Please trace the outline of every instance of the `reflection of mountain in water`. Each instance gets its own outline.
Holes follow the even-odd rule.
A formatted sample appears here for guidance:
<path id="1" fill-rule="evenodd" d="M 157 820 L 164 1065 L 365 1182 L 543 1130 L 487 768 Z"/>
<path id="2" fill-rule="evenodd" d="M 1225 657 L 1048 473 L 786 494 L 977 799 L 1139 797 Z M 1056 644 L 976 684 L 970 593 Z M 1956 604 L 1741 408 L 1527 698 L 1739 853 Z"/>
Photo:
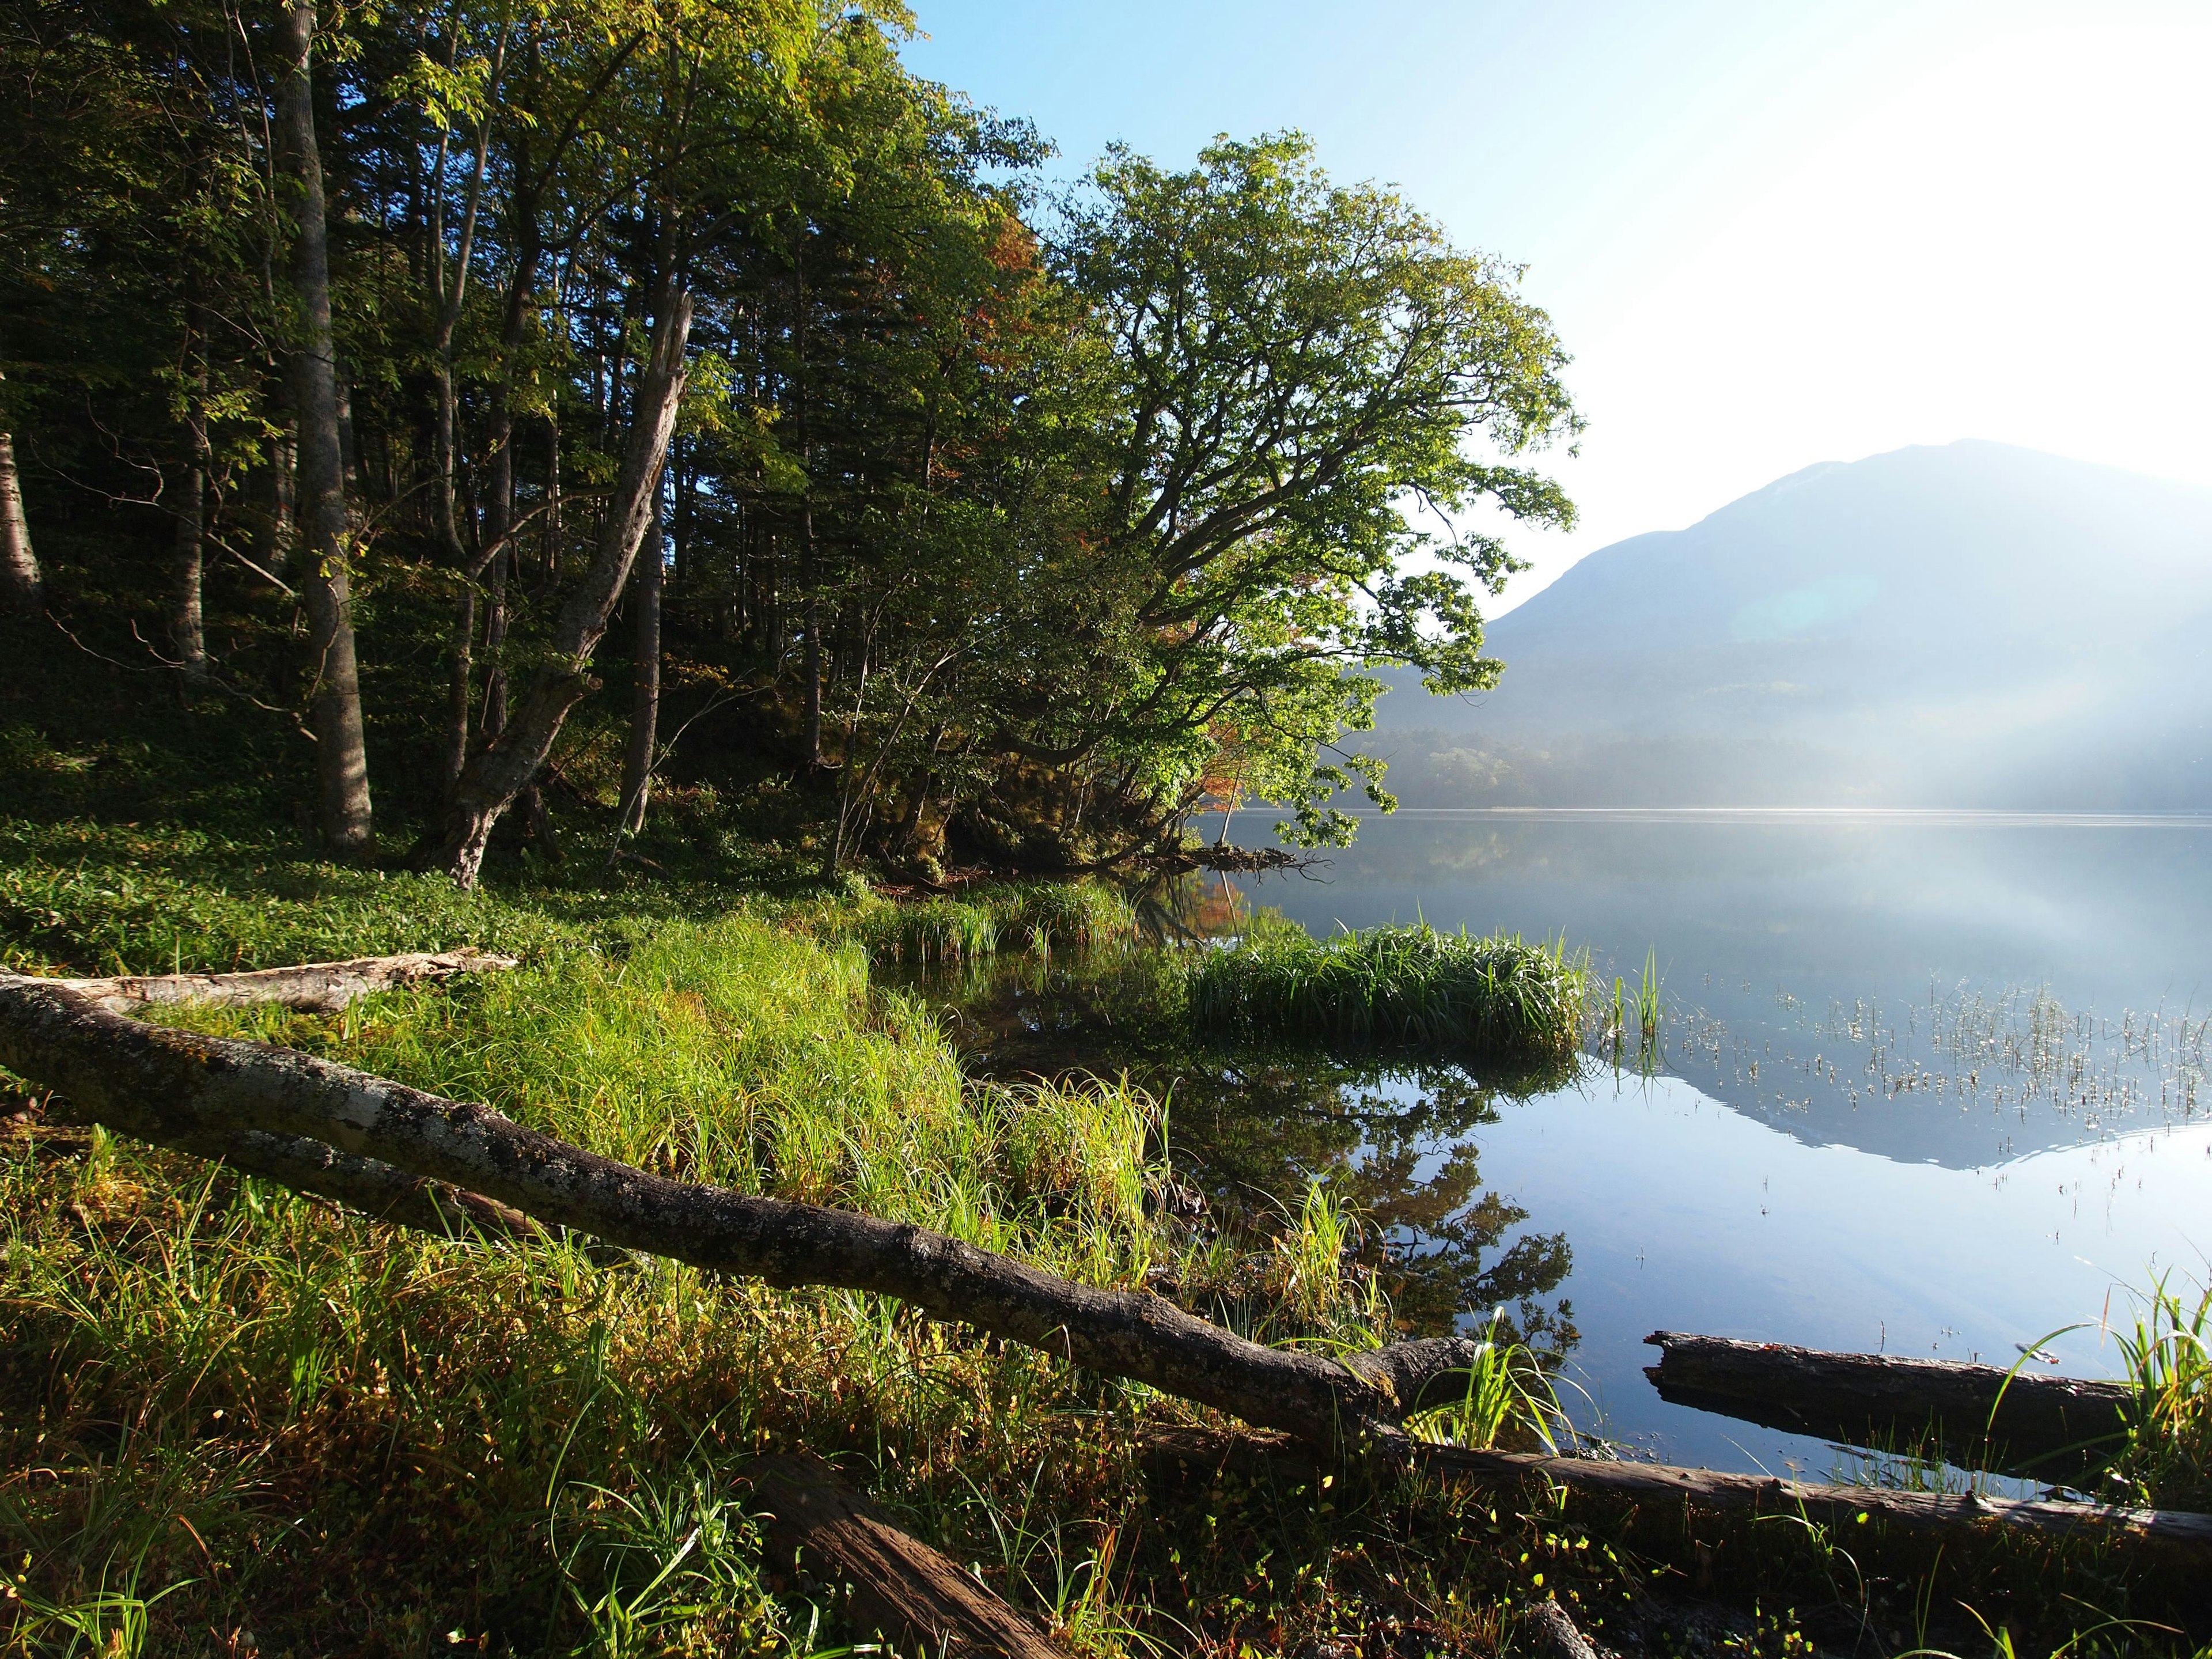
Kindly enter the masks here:
<path id="1" fill-rule="evenodd" d="M 1867 823 L 1526 822 L 1411 816 L 1367 822 L 1353 847 L 1334 855 L 1328 884 L 1276 879 L 1254 890 L 1316 933 L 1425 916 L 1434 925 L 1559 936 L 1590 951 L 1601 973 L 1634 975 L 1654 951 L 1672 1008 L 1669 1065 L 1713 1097 L 1814 1145 L 1841 1144 L 1895 1159 L 1975 1169 L 2033 1150 L 2153 1125 L 2191 1110 L 2171 1054 L 2120 1056 L 2124 1036 L 2161 1008 L 2170 1023 L 2212 1010 L 2212 830 Z M 2088 1042 L 2092 1073 L 2108 1074 L 2113 1062 L 2148 1085 L 2126 1102 L 2106 1090 L 2056 1105 L 2049 1091 L 2024 1098 L 2002 1066 L 1933 1042 L 1931 1024 L 1979 1018 L 2014 993 L 2010 1023 L 2042 1018 L 2021 994 L 2045 988 L 2072 1016 L 2093 1010 L 2116 1034 Z M 1963 1095 L 1936 1082 L 1979 1069 Z"/>
<path id="2" fill-rule="evenodd" d="M 1638 536 L 1595 553 L 1491 628 L 1488 648 L 1508 665 L 1501 687 L 1481 698 L 1431 699 L 1409 682 L 1382 701 L 1380 750 L 1395 755 L 1389 783 L 1409 805 L 1838 804 L 2167 808 L 2212 807 L 2212 492 L 1996 444 L 1966 442 L 1807 469 L 1731 504 L 1687 530 Z"/>

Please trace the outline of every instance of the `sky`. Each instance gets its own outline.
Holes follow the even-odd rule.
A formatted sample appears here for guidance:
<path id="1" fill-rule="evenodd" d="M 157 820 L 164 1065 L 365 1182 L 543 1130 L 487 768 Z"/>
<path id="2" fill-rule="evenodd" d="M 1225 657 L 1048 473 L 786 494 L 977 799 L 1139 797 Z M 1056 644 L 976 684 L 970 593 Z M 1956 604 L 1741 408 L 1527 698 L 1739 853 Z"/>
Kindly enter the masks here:
<path id="1" fill-rule="evenodd" d="M 1549 311 L 1574 362 L 1567 380 L 1589 423 L 1577 455 L 1549 458 L 1583 511 L 1574 532 L 1514 531 L 1509 543 L 1534 565 L 1492 609 L 1510 610 L 1590 550 L 1642 531 L 1676 528 L 1802 466 L 1973 436 L 2212 485 L 2212 0 L 917 0 L 912 67 L 1006 114 L 1028 116 L 1062 151 L 1054 169 L 1073 177 L 1116 139 L 1165 163 L 1187 163 L 1212 135 L 1303 130 L 1335 177 L 1392 183 L 1460 242 L 1526 266 L 1523 292 Z"/>

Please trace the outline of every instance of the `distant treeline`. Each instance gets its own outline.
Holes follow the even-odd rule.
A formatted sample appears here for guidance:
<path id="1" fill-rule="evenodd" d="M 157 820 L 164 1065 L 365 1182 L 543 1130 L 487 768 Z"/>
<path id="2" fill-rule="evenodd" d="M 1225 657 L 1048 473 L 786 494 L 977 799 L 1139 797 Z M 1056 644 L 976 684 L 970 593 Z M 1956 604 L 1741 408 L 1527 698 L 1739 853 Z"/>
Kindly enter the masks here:
<path id="1" fill-rule="evenodd" d="M 903 11 L 784 0 L 568 0 L 335 11 L 211 0 L 28 2 L 0 7 L 0 571 L 15 599 L 125 666 L 161 669 L 195 707 L 261 705 L 312 732 L 325 844 L 367 856 L 380 834 L 416 836 L 416 859 L 472 882 L 495 823 L 543 815 L 542 784 L 588 769 L 577 732 L 598 732 L 622 822 L 642 823 L 654 778 L 783 789 L 807 814 L 830 866 L 862 856 L 927 873 L 949 854 L 1061 868 L 1177 844 L 1194 809 L 1243 794 L 1291 803 L 1307 841 L 1345 832 L 1327 797 L 1375 768 L 1335 744 L 1370 723 L 1371 665 L 1408 665 L 1453 688 L 1490 684 L 1475 600 L 1513 568 L 1502 544 L 1458 523 L 1484 501 L 1526 522 L 1564 523 L 1571 505 L 1524 454 L 1576 429 L 1556 337 L 1506 265 L 1464 252 L 1389 191 L 1332 185 L 1295 135 L 1213 145 L 1182 172 L 1115 149 L 1067 192 L 1041 183 L 1048 144 L 902 66 Z"/>

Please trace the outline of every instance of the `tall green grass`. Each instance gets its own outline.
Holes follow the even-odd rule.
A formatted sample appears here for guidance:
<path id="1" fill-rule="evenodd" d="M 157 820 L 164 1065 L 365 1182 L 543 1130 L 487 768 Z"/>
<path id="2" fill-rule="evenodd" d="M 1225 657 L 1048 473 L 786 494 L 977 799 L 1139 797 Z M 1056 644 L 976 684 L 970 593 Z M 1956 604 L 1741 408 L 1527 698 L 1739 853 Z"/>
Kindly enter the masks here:
<path id="1" fill-rule="evenodd" d="M 2127 1413 L 2127 1437 L 2112 1465 L 2109 1479 L 2132 1499 L 2158 1506 L 2195 1510 L 2212 1510 L 2212 1284 L 2198 1289 L 2193 1298 L 2174 1287 L 2171 1275 L 2161 1274 L 2135 1297 L 2136 1306 L 2129 1328 L 2117 1334 L 2126 1378 L 2136 1391 Z"/>
<path id="2" fill-rule="evenodd" d="M 1475 936 L 1417 925 L 1340 933 L 1325 941 L 1283 933 L 1200 957 L 1194 970 L 1188 1004 L 1198 1028 L 1212 1032 L 1303 1036 L 1340 1042 L 1418 1043 L 1504 1058 L 1534 1059 L 1569 1055 L 1578 1046 L 1589 987 L 1586 966 L 1559 944 L 1530 943 L 1516 935 Z"/>
<path id="3" fill-rule="evenodd" d="M 840 932 L 860 943 L 878 959 L 927 963 L 971 962 L 1006 949 L 1048 953 L 1055 949 L 1087 949 L 1131 941 L 1136 929 L 1135 907 L 1121 890 L 1097 881 L 989 887 L 962 898 L 942 896 L 866 906 L 841 922 Z"/>

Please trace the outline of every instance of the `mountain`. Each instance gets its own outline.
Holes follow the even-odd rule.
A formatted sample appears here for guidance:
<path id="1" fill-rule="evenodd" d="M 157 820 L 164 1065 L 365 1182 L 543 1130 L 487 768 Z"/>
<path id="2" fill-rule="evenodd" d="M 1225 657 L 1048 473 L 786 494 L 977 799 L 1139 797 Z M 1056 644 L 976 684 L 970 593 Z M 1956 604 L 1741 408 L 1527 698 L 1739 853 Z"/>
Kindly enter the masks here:
<path id="1" fill-rule="evenodd" d="M 1377 749 L 1395 756 L 1390 782 L 1407 805 L 1853 805 L 2133 810 L 2212 808 L 2212 491 L 1995 443 L 1968 441 L 1807 468 L 1735 501 L 1686 530 L 1640 535 L 1596 551 L 1489 629 L 1488 649 L 1508 665 L 1501 687 L 1480 697 L 1431 698 L 1407 675 L 1382 702 Z"/>

